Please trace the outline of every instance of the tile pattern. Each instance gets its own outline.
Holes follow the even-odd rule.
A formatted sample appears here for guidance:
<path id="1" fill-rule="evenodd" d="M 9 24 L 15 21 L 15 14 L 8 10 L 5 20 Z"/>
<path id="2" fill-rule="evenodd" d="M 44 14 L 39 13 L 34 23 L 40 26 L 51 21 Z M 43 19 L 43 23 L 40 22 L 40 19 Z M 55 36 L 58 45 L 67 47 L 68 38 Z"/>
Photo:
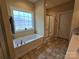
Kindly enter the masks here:
<path id="1" fill-rule="evenodd" d="M 63 39 L 56 38 L 52 39 L 54 38 L 51 38 L 48 43 L 42 45 L 42 46 L 35 49 L 31 51 L 20 59 L 64 59 L 64 57 L 66 53 L 68 45 L 68 41 Z"/>

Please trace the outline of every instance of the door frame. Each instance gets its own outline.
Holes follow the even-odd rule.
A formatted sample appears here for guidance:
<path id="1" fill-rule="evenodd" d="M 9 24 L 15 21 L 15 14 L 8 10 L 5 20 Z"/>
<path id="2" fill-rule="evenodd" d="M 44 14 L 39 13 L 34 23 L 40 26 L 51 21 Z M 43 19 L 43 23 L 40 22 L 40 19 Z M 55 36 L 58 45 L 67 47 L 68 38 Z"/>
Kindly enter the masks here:
<path id="1" fill-rule="evenodd" d="M 4 45 L 6 46 L 7 53 L 8 59 L 16 59 L 15 53 L 13 45 L 12 35 L 10 25 L 8 12 L 7 7 L 7 3 L 6 2 L 8 1 L 4 0 L 0 0 L 0 5 L 2 14 L 1 18 L 3 19 L 0 19 L 2 26 L 2 28 L 4 36 L 4 43 L 5 41 Z M 7 45 L 5 45 L 5 44 L 6 44 Z M 3 50 L 3 47 L 2 48 Z M 6 59 L 7 59 L 7 58 L 6 57 Z"/>

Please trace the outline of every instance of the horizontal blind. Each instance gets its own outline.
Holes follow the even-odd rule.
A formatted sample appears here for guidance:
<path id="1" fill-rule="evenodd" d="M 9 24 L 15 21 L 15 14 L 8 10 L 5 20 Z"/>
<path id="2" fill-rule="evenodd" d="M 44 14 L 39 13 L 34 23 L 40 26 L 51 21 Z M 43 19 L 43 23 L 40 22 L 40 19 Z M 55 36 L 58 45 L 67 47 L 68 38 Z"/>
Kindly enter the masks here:
<path id="1" fill-rule="evenodd" d="M 24 30 L 28 30 L 33 28 L 33 24 L 32 13 L 25 12 L 14 10 L 13 11 L 13 15 L 15 28 L 16 33 L 18 31 Z"/>

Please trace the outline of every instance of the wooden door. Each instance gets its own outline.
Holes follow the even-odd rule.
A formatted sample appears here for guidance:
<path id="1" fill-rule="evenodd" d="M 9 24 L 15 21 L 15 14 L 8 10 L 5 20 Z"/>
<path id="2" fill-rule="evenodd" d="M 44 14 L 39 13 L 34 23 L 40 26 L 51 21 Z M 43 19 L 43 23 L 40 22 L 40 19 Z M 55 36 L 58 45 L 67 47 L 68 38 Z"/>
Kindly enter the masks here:
<path id="1" fill-rule="evenodd" d="M 55 16 L 46 16 L 46 25 L 45 23 L 46 27 L 46 30 L 45 30 L 47 38 L 48 36 L 52 36 L 54 33 L 54 24 Z"/>
<path id="2" fill-rule="evenodd" d="M 60 19 L 59 17 L 60 22 L 59 31 L 59 37 L 67 39 L 69 39 L 70 33 L 71 28 L 72 16 L 73 15 L 71 11 L 67 12 L 60 13 Z"/>
<path id="3" fill-rule="evenodd" d="M 45 37 L 48 37 L 49 35 L 49 21 L 50 17 L 48 16 L 46 16 L 46 20 L 45 27 Z"/>
<path id="4" fill-rule="evenodd" d="M 50 24 L 49 28 L 50 26 L 49 30 L 49 34 L 50 36 L 54 35 L 54 24 L 55 16 L 50 16 L 50 22 L 49 26 Z"/>
<path id="5" fill-rule="evenodd" d="M 54 24 L 54 37 L 58 37 L 59 31 L 59 26 L 60 22 L 59 19 L 59 15 L 58 13 L 55 17 Z"/>

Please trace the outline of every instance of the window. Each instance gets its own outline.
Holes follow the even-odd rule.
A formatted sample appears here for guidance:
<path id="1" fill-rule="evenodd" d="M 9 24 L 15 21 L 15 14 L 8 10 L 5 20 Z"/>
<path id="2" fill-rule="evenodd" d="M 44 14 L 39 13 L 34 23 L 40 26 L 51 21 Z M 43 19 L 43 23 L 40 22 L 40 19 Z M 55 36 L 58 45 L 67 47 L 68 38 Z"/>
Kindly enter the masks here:
<path id="1" fill-rule="evenodd" d="M 15 32 L 20 31 L 26 30 L 33 29 L 33 20 L 32 13 L 26 12 L 21 11 L 13 10 L 13 16 L 14 20 Z"/>

